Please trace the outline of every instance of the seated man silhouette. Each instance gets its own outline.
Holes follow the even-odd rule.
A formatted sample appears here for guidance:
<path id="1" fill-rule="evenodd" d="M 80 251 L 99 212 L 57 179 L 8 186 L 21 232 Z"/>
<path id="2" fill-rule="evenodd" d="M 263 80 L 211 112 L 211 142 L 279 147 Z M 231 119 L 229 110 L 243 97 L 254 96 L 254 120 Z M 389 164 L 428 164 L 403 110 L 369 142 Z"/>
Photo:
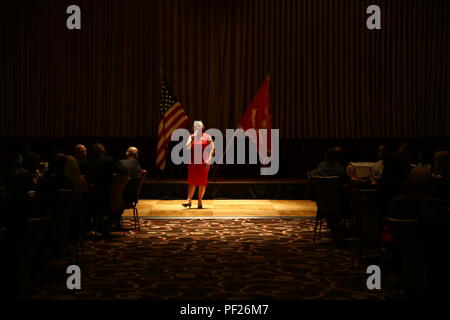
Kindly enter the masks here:
<path id="1" fill-rule="evenodd" d="M 315 176 L 324 177 L 329 177 L 334 176 L 339 177 L 342 187 L 340 197 L 342 201 L 342 212 L 340 216 L 326 218 L 327 224 L 331 230 L 332 236 L 335 240 L 339 241 L 343 240 L 344 236 L 349 231 L 342 224 L 343 220 L 351 217 L 351 211 L 349 202 L 344 192 L 343 186 L 347 182 L 348 178 L 344 161 L 343 160 L 343 155 L 342 148 L 338 147 L 327 149 L 324 157 L 324 161 L 319 164 L 317 168 L 307 173 L 309 177 Z M 309 180 L 307 189 L 308 194 L 308 198 L 315 201 L 316 197 L 314 190 L 311 184 L 311 180 Z"/>
<path id="2" fill-rule="evenodd" d="M 340 177 L 345 180 L 347 177 L 346 168 L 343 164 L 343 156 L 341 151 L 337 148 L 332 148 L 327 150 L 324 156 L 324 161 L 319 164 L 317 168 L 309 172 L 308 171 L 308 176 L 336 176 Z"/>
<path id="3" fill-rule="evenodd" d="M 120 163 L 107 155 L 104 146 L 98 143 L 93 145 L 90 150 L 90 154 L 87 159 L 86 164 L 87 183 L 94 185 L 88 206 L 91 213 L 91 215 L 100 215 L 107 221 L 107 217 L 103 215 L 103 212 L 108 212 L 109 208 L 110 194 L 110 190 L 112 182 L 112 178 L 114 174 L 120 174 L 124 175 L 128 173 L 126 169 L 122 167 Z M 120 218 L 116 215 L 109 218 L 113 225 L 117 225 Z M 101 231 L 107 231 L 108 226 L 105 224 L 101 226 L 103 230 Z"/>
<path id="4" fill-rule="evenodd" d="M 130 179 L 126 185 L 122 199 L 127 207 L 130 207 L 136 199 L 135 200 L 137 190 L 140 180 L 142 176 L 142 172 L 143 170 L 138 161 L 139 153 L 137 147 L 129 147 L 126 152 L 126 159 L 121 160 L 121 165 L 127 170 L 129 175 L 130 175 Z"/>
<path id="5" fill-rule="evenodd" d="M 428 198 L 432 187 L 432 177 L 427 167 L 417 166 L 411 170 L 405 183 L 407 195 L 398 195 L 393 198 L 390 205 L 389 215 L 394 218 L 401 219 L 413 219 L 419 221 L 420 228 L 419 234 L 424 246 L 423 258 L 427 265 L 430 284 L 436 292 L 445 292 L 448 284 L 450 284 L 450 276 L 447 271 L 450 266 L 450 259 L 446 253 L 450 248 L 450 237 L 448 231 L 450 224 L 450 215 Z"/>

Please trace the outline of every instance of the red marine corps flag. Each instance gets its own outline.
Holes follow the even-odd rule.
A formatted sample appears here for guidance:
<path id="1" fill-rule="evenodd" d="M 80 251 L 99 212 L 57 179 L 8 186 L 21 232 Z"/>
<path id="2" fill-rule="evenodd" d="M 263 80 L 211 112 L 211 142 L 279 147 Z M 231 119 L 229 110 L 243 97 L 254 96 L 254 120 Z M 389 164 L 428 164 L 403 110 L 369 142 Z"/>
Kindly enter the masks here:
<path id="1" fill-rule="evenodd" d="M 163 78 L 162 81 L 160 99 L 160 109 L 161 117 L 158 128 L 158 139 L 156 157 L 156 164 L 160 170 L 164 170 L 166 164 L 166 160 L 168 152 L 168 147 L 172 133 L 176 129 L 186 127 L 189 121 L 188 117 L 173 91 Z"/>
<path id="2" fill-rule="evenodd" d="M 270 111 L 269 96 L 269 76 L 266 76 L 264 81 L 250 105 L 248 107 L 243 117 L 240 122 L 238 127 L 243 129 L 245 131 L 251 128 L 255 129 L 258 134 L 260 129 L 267 129 L 267 154 L 269 155 L 271 151 L 271 140 L 270 131 L 272 128 L 272 120 Z M 258 151 L 263 151 L 259 149 L 259 145 L 257 144 Z"/>

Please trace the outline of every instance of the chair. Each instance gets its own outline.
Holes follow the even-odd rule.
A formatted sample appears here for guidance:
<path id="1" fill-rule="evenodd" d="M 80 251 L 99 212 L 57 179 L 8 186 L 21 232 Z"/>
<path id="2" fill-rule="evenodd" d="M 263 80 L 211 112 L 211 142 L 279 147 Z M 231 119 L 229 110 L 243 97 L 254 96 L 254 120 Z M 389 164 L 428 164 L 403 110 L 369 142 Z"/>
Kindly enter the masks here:
<path id="1" fill-rule="evenodd" d="M 356 189 L 351 190 L 351 201 L 354 214 L 355 224 L 359 239 L 360 251 L 360 259 L 363 255 L 364 249 L 369 249 L 371 248 L 378 249 L 382 247 L 383 228 L 383 221 L 381 212 L 379 208 L 378 195 L 378 191 L 373 189 L 366 189 L 362 190 Z M 356 253 L 356 246 L 355 251 Z"/>
<path id="2" fill-rule="evenodd" d="M 80 240 L 85 231 L 84 226 L 84 212 L 82 208 L 82 194 L 79 192 L 71 190 L 59 189 L 55 201 L 55 206 L 50 212 L 50 231 L 48 239 L 52 245 L 61 245 L 68 244 L 73 246 L 73 252 L 75 255 L 75 261 L 78 262 L 79 258 L 80 244 Z"/>
<path id="3" fill-rule="evenodd" d="M 394 243 L 398 251 L 404 284 L 406 290 L 412 293 L 419 294 L 423 294 L 427 291 L 429 282 L 428 275 L 428 270 L 425 246 L 425 242 L 419 229 L 420 225 L 418 220 L 410 219 L 396 219 L 388 217 L 383 217 L 392 228 Z"/>
<path id="4" fill-rule="evenodd" d="M 48 219 L 38 218 L 27 219 L 25 223 L 24 234 L 22 240 L 15 269 L 15 295 L 18 297 L 22 297 L 30 285 L 31 276 L 35 260 L 38 255 L 40 246 L 44 238 L 45 232 L 49 225 Z"/>
<path id="5" fill-rule="evenodd" d="M 80 191 L 75 191 L 76 205 L 73 215 L 72 220 L 71 241 L 75 244 L 76 252 L 76 260 L 78 263 L 79 251 L 82 251 L 83 246 L 83 242 L 85 239 L 87 231 L 88 204 L 88 194 L 86 190 L 82 190 Z"/>
<path id="6" fill-rule="evenodd" d="M 124 191 L 126 185 L 129 180 L 129 175 L 113 174 L 112 180 L 110 188 L 109 209 L 109 217 L 115 216 L 121 214 L 121 210 L 125 207 L 122 198 Z M 122 225 L 122 220 L 120 217 L 120 221 Z M 123 224 L 122 227 L 123 229 Z"/>
<path id="7" fill-rule="evenodd" d="M 381 241 L 382 237 L 383 225 L 382 215 L 379 208 L 378 197 L 378 191 L 373 189 L 367 189 L 365 190 L 352 190 L 352 200 L 354 201 L 355 217 L 355 223 L 362 242 L 368 245 L 378 245 Z"/>
<path id="8" fill-rule="evenodd" d="M 129 189 L 127 193 L 129 194 L 129 199 L 125 199 L 125 209 L 132 209 L 133 211 L 133 215 L 134 219 L 135 229 L 137 228 L 139 231 L 140 227 L 139 216 L 137 207 L 136 207 L 139 200 L 141 190 L 143 183 L 145 180 L 147 174 L 147 170 L 142 170 L 141 173 L 142 173 L 140 178 L 136 181 L 130 180 L 127 185 L 125 189 Z M 127 200 L 131 200 L 132 201 L 127 201 Z"/>
<path id="9" fill-rule="evenodd" d="M 73 190 L 67 190 L 61 189 L 57 191 L 57 196 L 55 206 L 50 215 L 50 231 L 51 239 L 50 239 L 53 243 L 57 243 L 67 241 L 70 237 L 73 225 L 72 223 L 73 217 L 76 207 L 76 199 L 75 194 Z"/>
<path id="10" fill-rule="evenodd" d="M 344 209 L 342 183 L 341 178 L 337 176 L 324 177 L 320 176 L 311 176 L 310 181 L 314 189 L 317 208 L 316 219 L 314 229 L 314 238 L 313 243 L 315 244 L 317 236 L 317 228 L 319 224 L 319 236 L 320 236 L 322 227 L 323 219 L 334 222 L 338 221 L 342 218 Z"/>

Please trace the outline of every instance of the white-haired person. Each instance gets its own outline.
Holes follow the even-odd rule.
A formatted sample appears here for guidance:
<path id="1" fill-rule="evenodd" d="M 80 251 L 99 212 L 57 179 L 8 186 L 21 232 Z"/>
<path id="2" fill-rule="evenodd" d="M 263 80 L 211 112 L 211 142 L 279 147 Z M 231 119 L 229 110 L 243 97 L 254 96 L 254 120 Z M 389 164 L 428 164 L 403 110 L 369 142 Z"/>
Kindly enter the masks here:
<path id="1" fill-rule="evenodd" d="M 127 184 L 123 192 L 123 196 L 122 198 L 124 202 L 127 206 L 131 206 L 135 198 L 139 183 L 142 176 L 143 169 L 138 161 L 139 153 L 138 149 L 132 146 L 127 149 L 125 156 L 127 158 L 120 161 L 121 165 L 127 170 L 129 175 L 130 175 L 130 179 Z"/>
<path id="2" fill-rule="evenodd" d="M 214 143 L 211 137 L 205 133 L 205 125 L 200 121 L 194 121 L 193 128 L 194 133 L 189 136 L 186 146 L 191 153 L 191 162 L 188 166 L 188 190 L 187 201 L 181 205 L 191 208 L 192 200 L 196 188 L 198 185 L 198 209 L 203 209 L 202 200 L 205 193 L 208 180 L 208 173 L 211 165 L 211 161 L 214 151 Z"/>
<path id="3" fill-rule="evenodd" d="M 132 146 L 128 148 L 125 155 L 126 159 L 124 159 L 120 161 L 122 166 L 127 169 L 128 172 L 132 180 L 133 179 L 138 179 L 140 178 L 142 174 L 142 170 L 143 170 L 139 162 L 138 163 L 139 152 L 137 148 Z"/>

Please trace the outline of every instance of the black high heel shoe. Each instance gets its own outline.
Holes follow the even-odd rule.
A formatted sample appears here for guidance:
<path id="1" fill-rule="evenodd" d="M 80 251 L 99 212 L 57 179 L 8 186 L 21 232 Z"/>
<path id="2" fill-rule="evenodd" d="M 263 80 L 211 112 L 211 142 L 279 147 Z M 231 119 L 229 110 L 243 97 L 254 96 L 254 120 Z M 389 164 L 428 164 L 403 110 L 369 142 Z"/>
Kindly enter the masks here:
<path id="1" fill-rule="evenodd" d="M 202 207 L 203 209 L 202 204 L 198 204 L 198 209 L 202 209 Z"/>
<path id="2" fill-rule="evenodd" d="M 182 203 L 182 206 L 185 207 L 189 207 L 189 209 L 192 205 L 192 203 L 190 202 L 188 203 Z"/>

